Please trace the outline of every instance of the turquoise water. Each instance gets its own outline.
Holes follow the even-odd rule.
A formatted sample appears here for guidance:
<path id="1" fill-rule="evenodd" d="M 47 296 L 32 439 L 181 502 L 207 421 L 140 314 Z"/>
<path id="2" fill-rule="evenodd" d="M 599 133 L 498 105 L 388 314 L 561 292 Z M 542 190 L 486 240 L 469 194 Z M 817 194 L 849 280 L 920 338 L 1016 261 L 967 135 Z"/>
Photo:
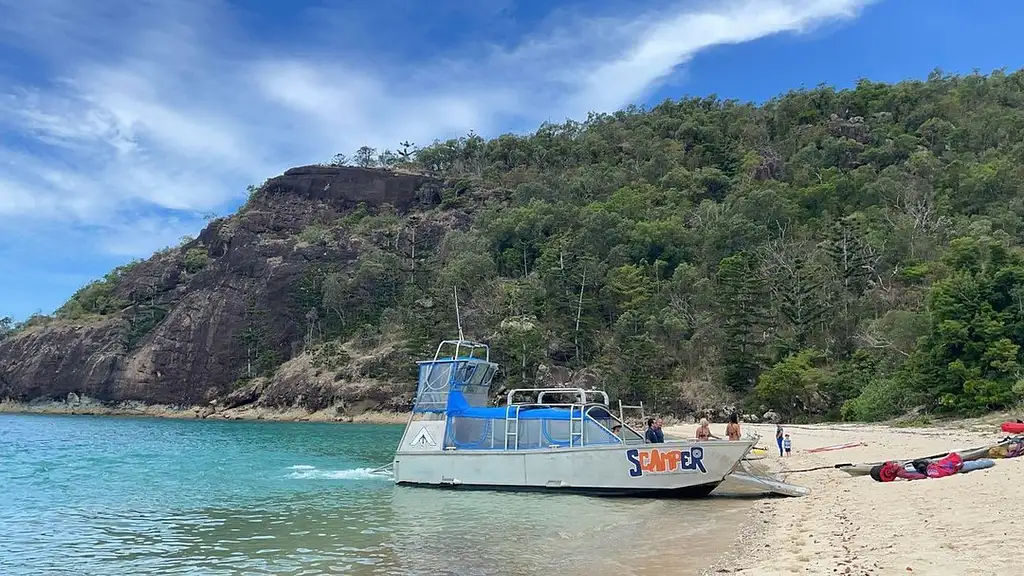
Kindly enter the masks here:
<path id="1" fill-rule="evenodd" d="M 727 547 L 748 503 L 719 499 L 683 502 L 589 498 L 580 496 L 454 491 L 396 486 L 368 471 L 389 461 L 402 431 L 400 426 L 170 420 L 76 416 L 0 415 L 0 571 L 1 575 L 328 574 L 528 574 L 558 570 L 567 574 L 695 573 Z"/>

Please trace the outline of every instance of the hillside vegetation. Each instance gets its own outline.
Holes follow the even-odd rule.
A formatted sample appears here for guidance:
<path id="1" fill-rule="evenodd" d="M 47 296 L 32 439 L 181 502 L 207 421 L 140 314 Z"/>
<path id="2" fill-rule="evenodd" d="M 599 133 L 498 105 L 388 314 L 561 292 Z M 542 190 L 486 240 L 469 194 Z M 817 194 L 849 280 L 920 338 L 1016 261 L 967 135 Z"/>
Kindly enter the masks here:
<path id="1" fill-rule="evenodd" d="M 444 181 L 439 206 L 427 209 L 360 208 L 307 226 L 295 241 L 328 244 L 337 228 L 373 240 L 363 245 L 350 269 L 312 266 L 292 288 L 292 319 L 304 333 L 302 345 L 262 359 L 267 374 L 298 353 L 327 368 L 353 362 L 359 348 L 396 347 L 409 359 L 428 354 L 439 338 L 455 336 L 452 287 L 457 287 L 467 335 L 488 340 L 502 368 L 503 386 L 531 385 L 559 370 L 589 375 L 618 396 L 679 413 L 737 402 L 746 412 L 773 409 L 789 419 L 838 418 L 875 421 L 914 411 L 969 414 L 1013 406 L 1024 391 L 1024 250 L 1024 72 L 931 77 L 926 81 L 885 84 L 865 81 L 843 92 L 827 87 L 791 92 L 759 106 L 709 97 L 667 101 L 655 107 L 592 115 L 585 121 L 542 125 L 534 134 L 485 140 L 473 134 L 417 149 L 407 142 L 398 154 L 362 148 L 353 158 L 362 167 L 399 167 Z M 112 301 L 113 290 L 86 289 L 61 310 L 109 314 L 125 303 Z M 415 235 L 425 219 L 452 221 L 437 246 L 418 254 Z M 410 366 L 385 362 L 372 377 L 408 378 Z M 207 266 L 206 253 L 191 246 L 190 270 Z"/>

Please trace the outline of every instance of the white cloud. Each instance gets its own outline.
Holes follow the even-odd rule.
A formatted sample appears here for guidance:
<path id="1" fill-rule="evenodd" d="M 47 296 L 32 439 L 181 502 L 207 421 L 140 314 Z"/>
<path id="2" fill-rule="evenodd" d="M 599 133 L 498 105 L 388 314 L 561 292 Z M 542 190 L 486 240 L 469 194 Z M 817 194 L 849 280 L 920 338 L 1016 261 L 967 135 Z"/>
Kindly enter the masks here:
<path id="1" fill-rule="evenodd" d="M 484 39 L 457 53 L 419 54 L 417 61 L 381 63 L 319 33 L 320 45 L 289 51 L 246 34 L 241 23 L 247 15 L 225 4 L 192 0 L 32 0 L 0 0 L 0 30 L 9 45 L 46 64 L 47 77 L 0 79 L 0 133 L 14 134 L 17 145 L 0 144 L 0 215 L 96 228 L 96 249 L 119 254 L 146 255 L 155 238 L 175 240 L 184 226 L 199 226 L 198 212 L 230 209 L 242 198 L 245 186 L 294 165 L 316 162 L 365 144 L 387 148 L 406 138 L 420 144 L 473 129 L 482 134 L 619 107 L 640 98 L 698 52 L 713 45 L 744 42 L 786 31 L 800 32 L 830 20 L 852 18 L 869 0 L 746 0 L 665 6 L 639 14 L 626 3 L 621 14 L 560 14 L 511 45 L 488 45 Z M 151 215 L 140 221 L 139 210 Z"/>

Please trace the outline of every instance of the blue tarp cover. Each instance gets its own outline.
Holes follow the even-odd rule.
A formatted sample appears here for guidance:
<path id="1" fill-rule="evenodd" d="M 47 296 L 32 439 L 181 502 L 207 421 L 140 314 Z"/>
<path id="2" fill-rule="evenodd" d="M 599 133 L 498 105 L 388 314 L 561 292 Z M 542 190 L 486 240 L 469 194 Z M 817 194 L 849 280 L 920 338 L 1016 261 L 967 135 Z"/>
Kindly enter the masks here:
<path id="1" fill-rule="evenodd" d="M 504 406 L 492 407 L 473 407 L 469 405 L 461 391 L 456 390 L 449 392 L 447 412 L 450 417 L 485 419 L 505 419 L 506 415 L 515 416 L 515 409 Z M 560 407 L 546 408 L 529 407 L 519 409 L 517 417 L 521 420 L 558 420 L 569 421 L 571 417 L 579 419 L 582 411 L 579 407 L 573 409 Z M 593 408 L 588 414 L 588 418 L 601 418 L 607 416 L 607 411 L 599 408 Z"/>

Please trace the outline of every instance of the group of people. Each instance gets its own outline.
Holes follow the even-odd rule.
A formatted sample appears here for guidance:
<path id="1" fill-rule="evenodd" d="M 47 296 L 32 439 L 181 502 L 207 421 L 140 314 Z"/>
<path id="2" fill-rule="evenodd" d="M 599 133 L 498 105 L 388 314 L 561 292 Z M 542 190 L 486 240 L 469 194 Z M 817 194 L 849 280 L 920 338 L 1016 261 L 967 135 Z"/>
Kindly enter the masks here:
<path id="1" fill-rule="evenodd" d="M 662 427 L 662 418 L 648 418 L 646 423 L 645 442 L 650 443 L 665 443 Z M 789 434 L 785 432 L 781 424 L 776 424 L 776 439 L 779 451 L 780 457 L 791 455 L 791 442 Z M 741 436 L 741 430 L 738 415 L 734 412 L 730 417 L 726 429 L 727 438 L 732 441 L 739 440 Z M 711 433 L 709 419 L 702 418 L 696 431 L 696 440 L 721 439 Z"/>
<path id="2" fill-rule="evenodd" d="M 647 418 L 647 429 L 645 433 L 645 439 L 647 443 L 664 443 L 664 434 L 662 428 L 662 420 L 659 418 Z M 741 432 L 738 415 L 734 413 L 730 417 L 729 422 L 726 428 L 726 435 L 729 440 L 739 440 L 741 436 Z M 702 418 L 695 437 L 699 440 L 720 439 L 720 438 L 711 434 L 709 422 L 707 418 Z"/>

